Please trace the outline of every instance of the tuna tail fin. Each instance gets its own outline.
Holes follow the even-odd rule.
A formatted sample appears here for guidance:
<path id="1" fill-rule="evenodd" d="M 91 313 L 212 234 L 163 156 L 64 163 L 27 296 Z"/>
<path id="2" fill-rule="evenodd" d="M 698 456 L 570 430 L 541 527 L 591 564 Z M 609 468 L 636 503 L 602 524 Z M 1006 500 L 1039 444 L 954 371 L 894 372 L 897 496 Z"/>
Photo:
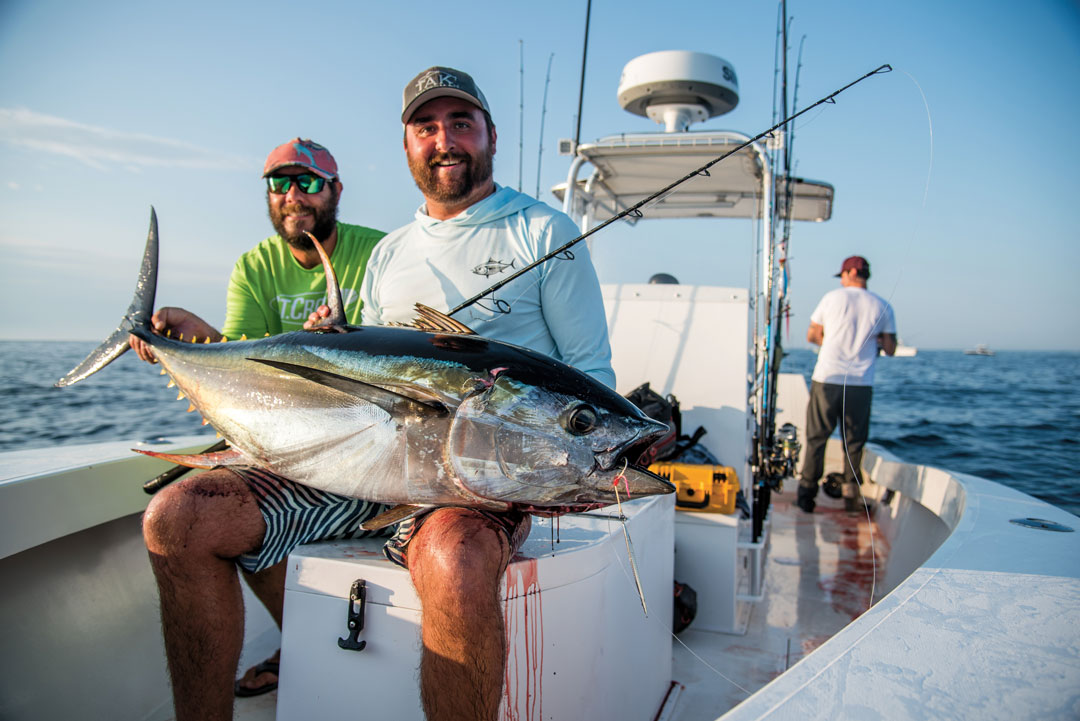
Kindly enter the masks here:
<path id="1" fill-rule="evenodd" d="M 128 335 L 135 329 L 149 329 L 150 320 L 155 302 L 158 260 L 158 231 L 156 214 L 152 206 L 148 236 L 134 297 L 130 305 L 116 330 L 78 365 L 61 379 L 55 383 L 56 387 L 69 386 L 82 380 L 106 366 L 129 349 Z"/>

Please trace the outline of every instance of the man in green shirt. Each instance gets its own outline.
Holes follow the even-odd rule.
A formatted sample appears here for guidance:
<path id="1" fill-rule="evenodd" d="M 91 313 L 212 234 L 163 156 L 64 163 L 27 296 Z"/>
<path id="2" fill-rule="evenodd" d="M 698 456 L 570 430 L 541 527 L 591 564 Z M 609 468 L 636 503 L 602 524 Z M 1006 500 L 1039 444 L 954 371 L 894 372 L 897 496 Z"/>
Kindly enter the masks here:
<path id="1" fill-rule="evenodd" d="M 220 332 L 201 318 L 181 308 L 167 307 L 158 309 L 151 320 L 155 330 L 217 342 L 224 338 L 259 337 L 301 329 L 315 307 L 325 302 L 325 277 L 319 257 L 303 231 L 314 233 L 334 262 L 349 322 L 360 324 L 360 286 L 371 251 L 385 233 L 368 228 L 337 222 L 338 201 L 343 187 L 333 158 L 325 148 L 311 141 L 297 138 L 276 148 L 267 158 L 264 173 L 268 183 L 267 196 L 269 217 L 277 233 L 241 256 L 234 268 L 228 286 L 226 320 Z M 154 362 L 152 353 L 143 341 L 131 336 L 131 346 L 143 360 Z"/>
<path id="2" fill-rule="evenodd" d="M 159 588 L 166 651 L 179 718 L 211 718 L 210 708 L 231 708 L 231 694 L 250 696 L 277 688 L 277 654 L 233 681 L 243 635 L 243 605 L 234 568 L 239 565 L 246 580 L 280 626 L 284 596 L 285 554 L 297 544 L 313 540 L 367 535 L 358 525 L 385 510 L 381 505 L 306 489 L 255 469 L 217 469 L 178 482 L 155 496 L 144 517 L 144 535 Z M 220 332 L 195 314 L 178 307 L 159 308 L 150 319 L 156 331 L 210 342 L 260 337 L 299 330 L 315 308 L 326 302 L 325 274 L 319 257 L 305 230 L 315 235 L 333 260 L 349 323 L 361 323 L 360 287 L 372 249 L 385 233 L 336 221 L 342 185 L 334 158 L 325 147 L 299 137 L 272 150 L 264 166 L 269 217 L 277 233 L 239 257 L 228 285 L 226 321 Z M 236 530 L 250 538 L 249 547 L 221 550 L 219 545 Z M 132 335 L 130 345 L 143 360 L 156 363 L 150 347 Z M 205 524 L 195 536 L 184 538 L 178 529 L 191 528 L 193 517 Z M 248 512 L 253 502 L 260 513 Z"/>

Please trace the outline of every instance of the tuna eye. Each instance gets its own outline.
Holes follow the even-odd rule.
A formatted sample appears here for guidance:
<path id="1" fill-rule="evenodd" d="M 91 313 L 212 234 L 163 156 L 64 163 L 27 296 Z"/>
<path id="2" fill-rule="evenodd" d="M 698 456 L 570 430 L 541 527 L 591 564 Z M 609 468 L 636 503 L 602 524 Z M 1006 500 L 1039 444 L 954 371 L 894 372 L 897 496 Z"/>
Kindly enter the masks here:
<path id="1" fill-rule="evenodd" d="M 563 424 L 566 430 L 572 434 L 577 435 L 584 435 L 589 433 L 597 427 L 598 423 L 598 416 L 595 410 L 589 405 L 581 404 L 571 409 L 564 417 Z"/>

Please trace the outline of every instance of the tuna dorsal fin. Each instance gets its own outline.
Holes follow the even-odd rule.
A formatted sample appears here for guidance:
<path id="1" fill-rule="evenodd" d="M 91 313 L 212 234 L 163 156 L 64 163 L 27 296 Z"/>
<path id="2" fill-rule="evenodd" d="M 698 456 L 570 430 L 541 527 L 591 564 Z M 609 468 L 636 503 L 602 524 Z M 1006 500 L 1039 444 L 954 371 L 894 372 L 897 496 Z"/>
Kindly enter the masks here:
<path id="1" fill-rule="evenodd" d="M 330 259 L 319 240 L 311 232 L 304 231 L 313 244 L 321 260 L 325 274 L 327 303 L 331 314 L 316 325 L 320 328 L 332 328 L 343 329 L 347 322 L 344 307 L 336 274 Z"/>
<path id="2" fill-rule="evenodd" d="M 380 529 L 386 526 L 404 521 L 432 508 L 431 506 L 402 504 L 394 507 L 361 524 L 360 529 L 367 531 L 371 531 Z"/>
<path id="3" fill-rule="evenodd" d="M 420 303 L 416 303 L 417 316 L 411 325 L 416 328 L 428 332 L 469 335 L 477 335 L 472 329 L 442 312 Z"/>
<path id="4" fill-rule="evenodd" d="M 250 465 L 251 461 L 234 449 L 230 449 L 218 452 L 188 455 L 163 453 L 140 449 L 131 449 L 138 453 L 168 461 L 175 464 L 192 468 L 209 469 L 218 466 L 243 465 Z"/>
<path id="5" fill-rule="evenodd" d="M 412 397 L 361 381 L 318 369 L 286 362 L 254 358 L 249 359 L 307 379 L 372 403 L 389 412 L 394 404 L 405 403 L 414 411 L 442 416 L 447 414 L 447 408 L 442 404 L 428 398 Z"/>

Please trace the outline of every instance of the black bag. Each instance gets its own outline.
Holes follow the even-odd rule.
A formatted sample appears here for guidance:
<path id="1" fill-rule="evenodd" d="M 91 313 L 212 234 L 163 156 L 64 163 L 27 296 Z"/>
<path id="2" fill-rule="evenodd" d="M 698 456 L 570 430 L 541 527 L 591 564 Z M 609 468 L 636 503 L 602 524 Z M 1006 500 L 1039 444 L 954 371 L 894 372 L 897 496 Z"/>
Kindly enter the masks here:
<path id="1" fill-rule="evenodd" d="M 648 381 L 624 396 L 650 417 L 669 425 L 669 432 L 656 441 L 645 451 L 637 462 L 638 465 L 647 466 L 655 462 L 669 458 L 676 452 L 676 444 L 681 428 L 681 414 L 678 401 L 673 395 L 662 396 L 651 389 Z"/>
<path id="2" fill-rule="evenodd" d="M 674 581 L 673 628 L 673 632 L 677 634 L 686 629 L 696 616 L 697 604 L 696 592 L 691 586 Z"/>

